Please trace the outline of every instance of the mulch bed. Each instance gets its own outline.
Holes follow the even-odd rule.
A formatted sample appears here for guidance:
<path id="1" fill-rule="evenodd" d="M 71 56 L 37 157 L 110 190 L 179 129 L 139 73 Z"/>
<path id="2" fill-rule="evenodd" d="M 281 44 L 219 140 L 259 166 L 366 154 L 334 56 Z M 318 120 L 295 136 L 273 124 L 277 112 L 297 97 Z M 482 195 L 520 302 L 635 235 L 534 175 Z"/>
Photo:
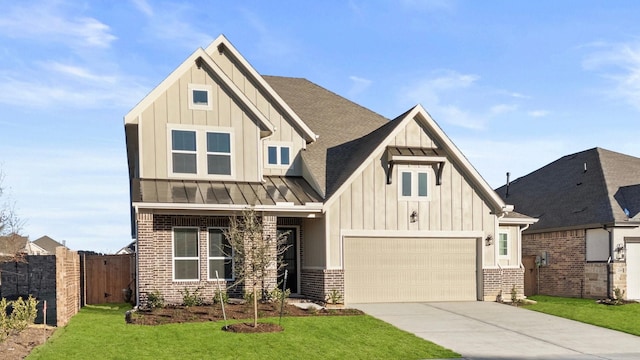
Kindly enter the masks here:
<path id="1" fill-rule="evenodd" d="M 140 325 L 160 325 L 174 323 L 197 322 L 211 322 L 224 320 L 220 304 L 188 307 L 172 305 L 161 308 L 157 308 L 150 310 L 139 310 L 128 315 L 126 319 L 128 323 Z M 285 304 L 283 311 L 283 316 L 329 316 L 362 315 L 362 311 L 355 309 L 302 309 L 291 304 Z M 244 320 L 253 319 L 253 309 L 252 304 L 225 304 L 225 311 L 228 320 Z M 259 327 L 254 329 L 252 321 L 229 325 L 226 330 L 236 332 L 272 332 L 283 331 L 277 324 L 259 323 Z M 280 307 L 270 303 L 258 303 L 258 319 L 280 316 Z"/>
<path id="2" fill-rule="evenodd" d="M 33 348 L 44 343 L 54 332 L 55 328 L 41 325 L 33 325 L 22 331 L 11 335 L 0 343 L 0 358 L 4 360 L 14 360 L 23 359 L 29 355 Z"/>

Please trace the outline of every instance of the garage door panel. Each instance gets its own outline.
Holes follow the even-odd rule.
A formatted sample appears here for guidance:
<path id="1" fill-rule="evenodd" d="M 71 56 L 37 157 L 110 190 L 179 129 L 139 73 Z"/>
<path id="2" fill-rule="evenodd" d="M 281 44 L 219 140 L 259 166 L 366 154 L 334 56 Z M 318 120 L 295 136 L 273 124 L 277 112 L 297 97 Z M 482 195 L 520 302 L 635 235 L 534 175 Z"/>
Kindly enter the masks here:
<path id="1" fill-rule="evenodd" d="M 476 240 L 471 238 L 463 239 L 397 238 L 345 238 L 344 247 L 345 293 L 345 301 L 353 303 L 362 302 L 438 301 L 465 300 L 476 300 Z"/>

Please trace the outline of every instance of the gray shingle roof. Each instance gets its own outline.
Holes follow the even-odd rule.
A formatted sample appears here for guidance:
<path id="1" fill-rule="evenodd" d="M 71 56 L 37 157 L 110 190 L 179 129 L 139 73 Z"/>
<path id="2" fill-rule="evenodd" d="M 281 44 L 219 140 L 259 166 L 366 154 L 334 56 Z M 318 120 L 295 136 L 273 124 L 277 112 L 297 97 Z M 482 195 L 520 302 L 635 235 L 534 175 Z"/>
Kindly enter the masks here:
<path id="1" fill-rule="evenodd" d="M 33 243 L 34 243 L 51 254 L 55 254 L 56 252 L 56 248 L 64 245 L 51 238 L 47 236 L 43 236 L 38 239 L 33 241 Z"/>
<path id="2" fill-rule="evenodd" d="M 599 148 L 594 148 L 563 157 L 529 174 L 515 180 L 509 185 L 509 196 L 506 195 L 506 184 L 495 191 L 508 203 L 513 204 L 518 212 L 539 218 L 539 222 L 530 227 L 530 231 L 576 227 L 588 227 L 640 219 L 640 158 L 635 157 Z M 629 214 L 625 215 L 625 208 Z"/>
<path id="3" fill-rule="evenodd" d="M 315 84 L 305 79 L 269 76 L 262 76 L 267 82 L 283 99 L 293 110 L 319 137 L 317 141 L 308 145 L 302 156 L 319 185 L 325 193 L 325 198 L 329 198 L 394 128 L 398 122 L 392 121 L 380 115 Z"/>

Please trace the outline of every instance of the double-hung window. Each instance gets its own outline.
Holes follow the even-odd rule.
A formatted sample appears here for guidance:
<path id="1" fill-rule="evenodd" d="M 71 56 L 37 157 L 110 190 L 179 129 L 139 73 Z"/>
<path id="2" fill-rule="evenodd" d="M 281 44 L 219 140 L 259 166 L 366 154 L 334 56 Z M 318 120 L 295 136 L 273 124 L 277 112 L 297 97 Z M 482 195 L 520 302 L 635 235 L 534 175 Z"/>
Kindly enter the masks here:
<path id="1" fill-rule="evenodd" d="M 231 138 L 230 133 L 224 132 L 206 132 L 207 144 L 207 169 L 209 175 L 231 175 Z"/>
<path id="2" fill-rule="evenodd" d="M 498 246 L 499 256 L 504 257 L 508 257 L 509 255 L 509 237 L 507 232 L 500 232 L 499 235 Z"/>
<path id="3" fill-rule="evenodd" d="M 195 174 L 197 173 L 197 152 L 196 131 L 182 130 L 172 130 L 171 135 L 172 145 L 171 149 L 172 153 L 172 164 L 174 173 Z"/>
<path id="4" fill-rule="evenodd" d="M 216 270 L 218 273 L 218 278 L 220 279 L 233 280 L 233 254 L 232 249 L 224 233 L 224 230 L 220 228 L 210 228 L 208 234 L 209 238 L 208 249 L 208 276 L 210 280 L 216 279 Z"/>
<path id="5" fill-rule="evenodd" d="M 291 161 L 290 157 L 291 151 L 291 147 L 283 145 L 267 145 L 267 164 L 271 166 L 286 166 L 290 165 Z"/>
<path id="6" fill-rule="evenodd" d="M 421 201 L 429 199 L 429 176 L 427 170 L 411 169 L 401 169 L 399 172 L 399 196 L 401 200 L 416 200 Z"/>
<path id="7" fill-rule="evenodd" d="M 195 280 L 199 280 L 199 251 L 198 228 L 173 228 L 173 276 L 174 280 L 184 280 L 188 281 Z"/>
<path id="8" fill-rule="evenodd" d="M 168 139 L 170 152 L 169 163 L 169 176 L 192 177 L 231 178 L 233 174 L 233 134 L 232 129 L 226 128 L 186 125 L 176 125 L 172 124 L 168 126 L 169 135 Z"/>

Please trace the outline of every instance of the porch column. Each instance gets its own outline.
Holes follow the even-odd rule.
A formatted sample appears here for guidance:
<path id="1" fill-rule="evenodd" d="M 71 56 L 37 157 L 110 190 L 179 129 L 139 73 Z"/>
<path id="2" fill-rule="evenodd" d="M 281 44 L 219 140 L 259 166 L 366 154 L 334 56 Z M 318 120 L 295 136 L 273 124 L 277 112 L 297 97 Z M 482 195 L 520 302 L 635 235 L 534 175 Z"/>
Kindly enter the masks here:
<path id="1" fill-rule="evenodd" d="M 262 218 L 263 235 L 266 239 L 270 238 L 271 242 L 270 255 L 273 262 L 271 265 L 262 285 L 262 290 L 268 292 L 274 289 L 277 285 L 277 216 L 271 215 L 263 215 Z"/>

